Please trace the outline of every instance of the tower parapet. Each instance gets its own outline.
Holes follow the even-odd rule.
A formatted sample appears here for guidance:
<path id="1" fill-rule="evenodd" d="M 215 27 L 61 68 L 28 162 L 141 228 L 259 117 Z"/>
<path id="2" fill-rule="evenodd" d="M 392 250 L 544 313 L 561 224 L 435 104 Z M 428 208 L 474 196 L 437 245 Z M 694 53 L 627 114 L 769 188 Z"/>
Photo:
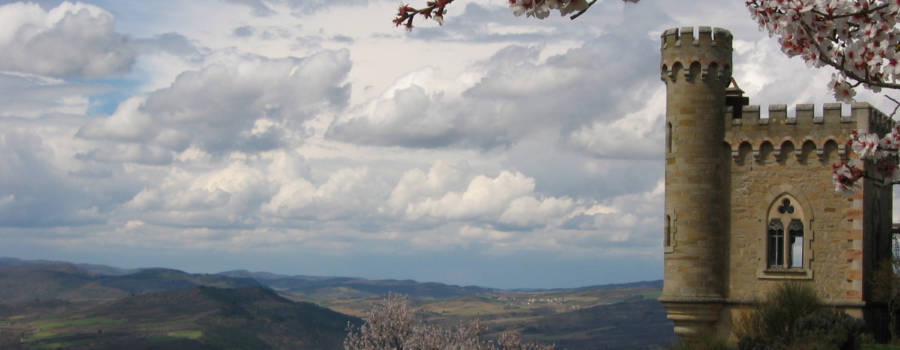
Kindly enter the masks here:
<path id="1" fill-rule="evenodd" d="M 698 77 L 702 80 L 714 80 L 727 85 L 731 78 L 731 70 L 732 34 L 723 28 L 699 27 L 695 36 L 694 27 L 670 28 L 662 34 L 661 79 L 665 81 L 675 81 L 679 79 L 692 80 Z"/>
<path id="2" fill-rule="evenodd" d="M 747 105 L 742 108 L 741 118 L 733 118 L 733 110 L 727 106 L 724 120 L 726 131 L 725 140 L 730 147 L 734 160 L 741 164 L 745 163 L 748 153 L 752 153 L 756 161 L 765 161 L 765 149 L 770 148 L 775 158 L 783 160 L 789 156 L 785 152 L 794 151 L 798 160 L 806 160 L 814 150 L 822 162 L 826 160 L 826 149 L 833 146 L 842 158 L 847 158 L 851 149 L 847 145 L 852 130 L 860 130 L 885 135 L 895 126 L 894 121 L 867 103 L 854 103 L 850 106 L 851 114 L 842 114 L 842 105 L 838 103 L 827 103 L 822 106 L 822 115 L 815 115 L 815 106 L 811 104 L 799 104 L 794 107 L 794 117 L 789 117 L 787 105 L 769 105 L 767 118 L 761 118 L 761 108 L 757 105 Z"/>

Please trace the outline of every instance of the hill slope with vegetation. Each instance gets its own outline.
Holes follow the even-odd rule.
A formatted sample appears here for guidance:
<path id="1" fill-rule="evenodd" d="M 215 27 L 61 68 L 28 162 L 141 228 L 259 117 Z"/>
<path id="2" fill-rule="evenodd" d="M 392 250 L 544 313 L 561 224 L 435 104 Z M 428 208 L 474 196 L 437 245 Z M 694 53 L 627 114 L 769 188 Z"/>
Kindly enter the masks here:
<path id="1" fill-rule="evenodd" d="M 158 268 L 129 270 L 105 266 L 46 261 L 28 261 L 0 258 L 0 348 L 42 348 L 109 349 L 113 348 L 194 349 L 244 348 L 251 349 L 309 348 L 338 350 L 348 321 L 355 323 L 389 293 L 407 295 L 415 312 L 424 322 L 448 326 L 479 319 L 489 339 L 506 330 L 519 332 L 525 340 L 557 344 L 557 349 L 647 349 L 669 344 L 673 338 L 672 325 L 657 299 L 663 282 L 655 281 L 565 289 L 531 290 L 504 290 L 472 286 L 460 286 L 404 280 L 373 280 L 343 277 L 287 276 L 263 272 L 231 271 L 218 274 L 193 274 L 175 270 Z"/>

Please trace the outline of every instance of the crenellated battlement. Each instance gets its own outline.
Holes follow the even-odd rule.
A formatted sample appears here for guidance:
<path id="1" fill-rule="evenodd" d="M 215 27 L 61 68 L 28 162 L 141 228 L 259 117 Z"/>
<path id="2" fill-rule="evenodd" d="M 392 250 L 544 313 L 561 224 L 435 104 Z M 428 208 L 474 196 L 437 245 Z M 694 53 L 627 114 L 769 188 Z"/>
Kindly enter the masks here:
<path id="1" fill-rule="evenodd" d="M 695 36 L 695 27 L 684 27 L 667 29 L 661 36 L 661 49 L 664 50 L 673 47 L 678 47 L 688 44 L 706 49 L 710 47 L 715 46 L 731 48 L 733 37 L 729 30 L 718 28 L 713 28 L 706 26 L 700 26 Z"/>
<path id="2" fill-rule="evenodd" d="M 685 81 L 694 81 L 698 77 L 704 81 L 730 82 L 731 76 L 732 34 L 723 28 L 698 27 L 695 34 L 695 27 L 670 28 L 661 34 L 661 80 L 668 82 L 676 82 L 683 76 Z"/>
<path id="3" fill-rule="evenodd" d="M 815 106 L 811 104 L 800 104 L 794 107 L 794 116 L 789 118 L 787 105 L 769 105 L 767 118 L 761 118 L 760 106 L 756 105 L 743 106 L 740 118 L 734 118 L 733 106 L 726 107 L 724 122 L 726 131 L 726 143 L 730 146 L 734 159 L 740 163 L 746 162 L 748 154 L 752 153 L 755 160 L 761 162 L 770 159 L 785 160 L 792 151 L 799 161 L 804 161 L 814 152 L 821 161 L 826 161 L 834 150 L 843 160 L 849 156 L 850 150 L 847 145 L 852 131 L 874 132 L 883 135 L 894 127 L 894 121 L 867 103 L 852 103 L 850 115 L 842 115 L 842 105 L 838 103 L 827 103 L 822 106 L 822 115 L 815 115 Z M 767 157 L 774 154 L 773 158 Z"/>

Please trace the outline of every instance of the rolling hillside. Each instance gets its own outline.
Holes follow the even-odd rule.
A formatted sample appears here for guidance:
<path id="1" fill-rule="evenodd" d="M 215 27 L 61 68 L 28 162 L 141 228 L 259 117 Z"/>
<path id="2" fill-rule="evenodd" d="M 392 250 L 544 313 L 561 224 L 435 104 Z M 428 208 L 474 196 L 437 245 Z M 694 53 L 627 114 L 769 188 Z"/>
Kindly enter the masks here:
<path id="1" fill-rule="evenodd" d="M 0 349 L 30 348 L 41 349 L 226 349 L 339 349 L 348 321 L 355 323 L 389 292 L 410 296 L 411 305 L 425 322 L 448 325 L 480 319 L 489 338 L 505 330 L 518 331 L 526 340 L 557 344 L 557 349 L 655 349 L 670 343 L 673 338 L 672 325 L 657 299 L 663 282 L 655 281 L 565 289 L 529 290 L 503 290 L 472 286 L 460 286 L 404 280 L 371 280 L 343 277 L 287 276 L 263 272 L 231 271 L 218 274 L 192 274 L 177 270 L 157 268 L 128 270 L 105 266 L 0 258 Z"/>
<path id="2" fill-rule="evenodd" d="M 73 301 L 107 300 L 121 298 L 136 294 L 157 291 L 177 290 L 199 286 L 208 286 L 226 288 L 237 288 L 261 286 L 255 280 L 247 278 L 234 278 L 220 275 L 190 274 L 178 270 L 162 269 L 144 269 L 130 274 L 112 275 L 98 274 L 72 264 L 60 263 L 34 263 L 32 264 L 0 265 L 0 299 L 5 303 L 14 303 L 35 300 L 55 299 Z"/>
<path id="3" fill-rule="evenodd" d="M 34 302 L 0 308 L 0 319 L 7 320 L 5 325 L 0 322 L 0 333 L 18 335 L 1 340 L 0 348 L 21 347 L 25 348 L 114 349 L 340 349 L 348 322 L 359 325 L 359 319 L 331 311 L 313 304 L 292 302 L 265 288 L 255 287 L 226 289 L 210 287 L 195 287 L 187 289 L 147 293 L 110 302 L 77 305 L 64 302 Z"/>

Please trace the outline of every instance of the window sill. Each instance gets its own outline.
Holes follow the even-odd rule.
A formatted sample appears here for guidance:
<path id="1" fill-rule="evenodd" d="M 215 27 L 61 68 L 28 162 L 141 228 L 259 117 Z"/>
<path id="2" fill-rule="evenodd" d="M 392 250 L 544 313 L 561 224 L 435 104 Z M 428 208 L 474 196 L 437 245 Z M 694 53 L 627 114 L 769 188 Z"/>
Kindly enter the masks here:
<path id="1" fill-rule="evenodd" d="M 776 268 L 768 267 L 757 272 L 757 277 L 761 279 L 800 279 L 807 280 L 813 278 L 812 270 L 804 268 Z"/>

